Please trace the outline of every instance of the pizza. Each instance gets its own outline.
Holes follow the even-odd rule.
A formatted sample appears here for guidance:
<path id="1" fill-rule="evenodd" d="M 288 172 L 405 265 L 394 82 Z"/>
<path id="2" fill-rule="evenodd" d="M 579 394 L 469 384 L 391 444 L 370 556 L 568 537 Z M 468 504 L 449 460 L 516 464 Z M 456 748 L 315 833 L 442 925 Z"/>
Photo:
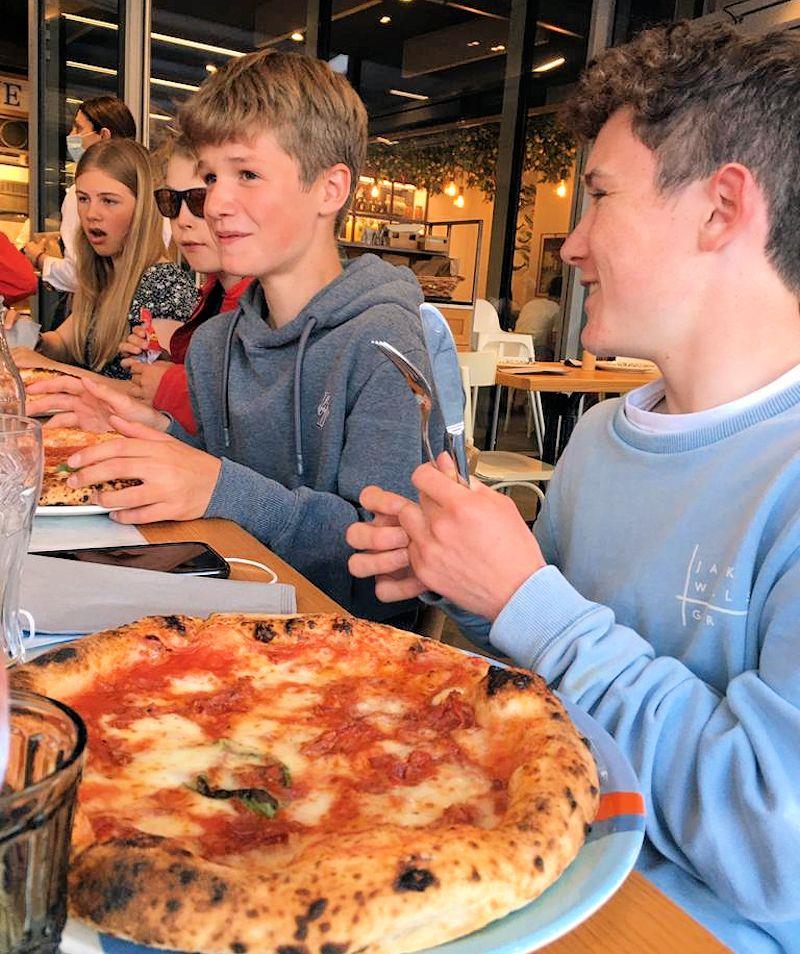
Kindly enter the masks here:
<path id="1" fill-rule="evenodd" d="M 44 380 L 48 380 L 59 377 L 70 376 L 65 372 L 53 369 L 37 368 L 22 368 L 18 371 L 25 386 Z"/>
<path id="2" fill-rule="evenodd" d="M 72 506 L 89 504 L 95 491 L 118 489 L 138 484 L 137 480 L 115 480 L 78 488 L 69 488 L 67 481 L 72 471 L 66 461 L 79 450 L 103 442 L 120 438 L 119 434 L 114 432 L 94 433 L 75 428 L 55 427 L 51 428 L 45 427 L 42 431 L 44 454 L 43 479 L 39 502 L 39 506 Z"/>
<path id="3" fill-rule="evenodd" d="M 202 619 L 175 616 L 147 618 L 52 651 L 11 673 L 12 685 L 60 699 L 82 715 L 88 730 L 88 757 L 79 796 L 69 883 L 70 913 L 97 929 L 149 946 L 217 954 L 344 954 L 413 951 L 463 935 L 531 901 L 558 878 L 580 849 L 598 806 L 598 776 L 588 745 L 540 677 L 524 670 L 490 665 L 489 660 L 383 625 L 332 615 L 285 618 L 221 614 Z"/>

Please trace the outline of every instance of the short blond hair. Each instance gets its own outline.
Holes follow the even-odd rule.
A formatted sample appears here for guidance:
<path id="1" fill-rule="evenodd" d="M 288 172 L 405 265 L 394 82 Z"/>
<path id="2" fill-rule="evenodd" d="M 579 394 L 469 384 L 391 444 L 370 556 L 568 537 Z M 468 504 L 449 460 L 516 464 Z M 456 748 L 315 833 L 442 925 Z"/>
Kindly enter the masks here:
<path id="1" fill-rule="evenodd" d="M 180 128 L 196 149 L 204 145 L 217 145 L 269 131 L 275 135 L 281 147 L 298 164 L 301 183 L 308 189 L 325 170 L 338 163 L 344 163 L 351 172 L 350 195 L 336 216 L 337 232 L 347 213 L 366 157 L 367 143 L 367 115 L 364 105 L 345 77 L 336 73 L 324 62 L 304 55 L 268 51 L 255 52 L 230 61 L 205 81 L 198 92 L 185 103 L 180 112 Z"/>

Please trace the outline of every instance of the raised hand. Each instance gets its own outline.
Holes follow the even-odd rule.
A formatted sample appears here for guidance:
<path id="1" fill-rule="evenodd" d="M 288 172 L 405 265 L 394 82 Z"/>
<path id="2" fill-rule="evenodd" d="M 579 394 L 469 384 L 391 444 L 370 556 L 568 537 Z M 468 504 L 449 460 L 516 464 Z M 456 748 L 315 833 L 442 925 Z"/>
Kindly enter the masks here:
<path id="1" fill-rule="evenodd" d="M 75 427 L 94 432 L 104 432 L 117 429 L 113 424 L 112 417 L 146 426 L 162 432 L 169 426 L 169 419 L 152 408 L 109 385 L 90 379 L 84 379 L 65 375 L 61 377 L 34 383 L 27 388 L 27 411 L 33 415 L 44 415 L 57 411 L 45 426 Z"/>

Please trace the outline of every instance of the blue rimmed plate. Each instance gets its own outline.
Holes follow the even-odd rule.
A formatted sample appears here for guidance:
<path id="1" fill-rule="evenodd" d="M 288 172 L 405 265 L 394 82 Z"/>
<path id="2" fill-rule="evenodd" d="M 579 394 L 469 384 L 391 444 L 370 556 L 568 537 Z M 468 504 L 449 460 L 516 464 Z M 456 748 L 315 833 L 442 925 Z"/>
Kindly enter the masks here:
<path id="1" fill-rule="evenodd" d="M 590 741 L 600 777 L 601 799 L 598 817 L 586 842 L 576 858 L 555 884 L 533 902 L 476 932 L 433 949 L 438 954 L 526 954 L 554 941 L 586 920 L 614 894 L 635 864 L 644 836 L 644 802 L 634 772 L 614 741 L 596 721 L 574 705 L 562 699 L 576 727 Z M 65 929 L 61 944 L 62 954 L 153 954 L 153 949 L 96 932 L 70 919 Z"/>

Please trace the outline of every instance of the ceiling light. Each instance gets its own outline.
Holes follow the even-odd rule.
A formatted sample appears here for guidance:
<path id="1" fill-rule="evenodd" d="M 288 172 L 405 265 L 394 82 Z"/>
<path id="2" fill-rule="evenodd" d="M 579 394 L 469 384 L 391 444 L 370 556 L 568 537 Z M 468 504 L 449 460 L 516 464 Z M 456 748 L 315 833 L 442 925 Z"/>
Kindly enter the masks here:
<path id="1" fill-rule="evenodd" d="M 218 68 L 216 65 L 209 63 L 205 64 L 205 68 L 208 73 L 213 74 L 217 72 Z"/>
<path id="2" fill-rule="evenodd" d="M 385 15 L 381 17 L 380 16 L 379 22 L 382 24 L 387 24 L 391 22 L 391 16 Z"/>
<path id="3" fill-rule="evenodd" d="M 459 208 L 463 208 L 465 205 L 465 200 L 463 194 L 459 194 L 454 201 L 454 205 Z"/>
<path id="4" fill-rule="evenodd" d="M 555 194 L 559 197 L 562 198 L 566 197 L 567 193 L 567 186 L 565 181 L 561 180 L 555 190 Z"/>
<path id="5" fill-rule="evenodd" d="M 117 70 L 98 66 L 75 61 L 67 60 L 65 66 L 75 69 L 103 74 L 117 76 Z"/>
<path id="6" fill-rule="evenodd" d="M 474 40 L 476 41 L 471 41 L 466 44 L 469 47 L 476 47 L 480 45 L 480 41 Z"/>
<path id="7" fill-rule="evenodd" d="M 302 32 L 298 31 L 295 31 L 291 34 L 290 39 L 296 42 L 303 42 L 304 36 Z"/>
<path id="8" fill-rule="evenodd" d="M 560 56 L 553 59 L 546 61 L 533 69 L 533 73 L 542 73 L 557 68 L 565 63 L 565 57 Z"/>
<path id="9" fill-rule="evenodd" d="M 444 193 L 449 196 L 454 197 L 458 194 L 458 190 L 455 183 L 452 179 L 444 189 Z"/>
<path id="10" fill-rule="evenodd" d="M 414 100 L 425 101 L 429 99 L 429 96 L 396 89 L 388 89 L 389 94 Z M 404 0 L 404 2 L 409 2 L 409 0 Z"/>
<path id="11" fill-rule="evenodd" d="M 193 92 L 199 90 L 199 86 L 154 77 L 150 77 L 150 84 L 171 89 L 179 89 Z"/>
<path id="12" fill-rule="evenodd" d="M 380 194 L 380 190 L 376 183 L 376 185 L 373 185 L 370 191 L 371 198 L 378 198 Z"/>
<path id="13" fill-rule="evenodd" d="M 496 44 L 498 45 L 491 46 L 490 49 L 493 52 L 503 52 L 507 49 L 504 44 Z"/>

